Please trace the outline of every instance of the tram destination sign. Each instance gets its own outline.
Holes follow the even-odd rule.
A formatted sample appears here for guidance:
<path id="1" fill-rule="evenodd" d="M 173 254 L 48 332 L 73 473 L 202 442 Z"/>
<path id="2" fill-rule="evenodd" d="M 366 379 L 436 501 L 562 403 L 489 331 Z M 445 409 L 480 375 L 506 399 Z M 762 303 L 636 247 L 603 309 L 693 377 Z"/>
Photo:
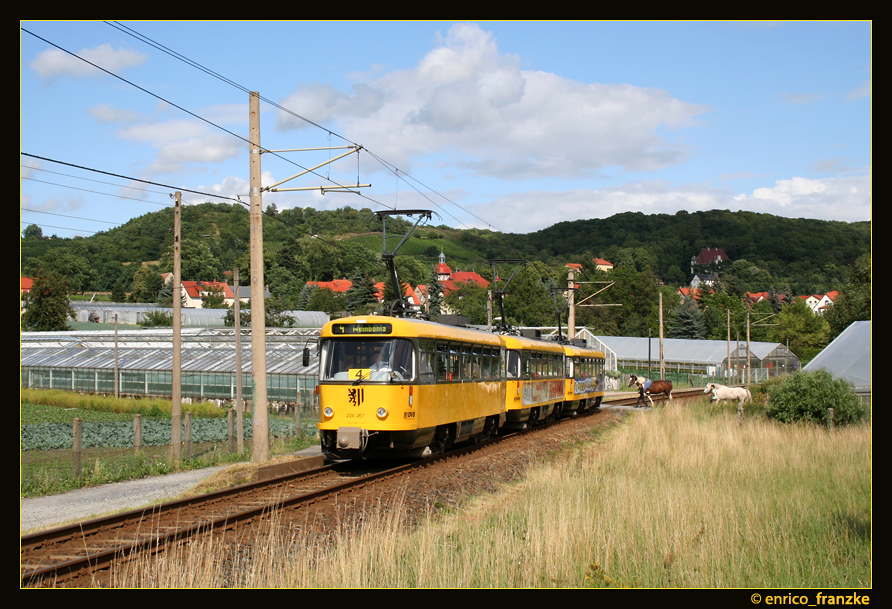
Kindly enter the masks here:
<path id="1" fill-rule="evenodd" d="M 332 327 L 332 335 L 386 335 L 392 333 L 392 324 L 388 323 L 344 323 L 342 324 L 334 324 Z"/>

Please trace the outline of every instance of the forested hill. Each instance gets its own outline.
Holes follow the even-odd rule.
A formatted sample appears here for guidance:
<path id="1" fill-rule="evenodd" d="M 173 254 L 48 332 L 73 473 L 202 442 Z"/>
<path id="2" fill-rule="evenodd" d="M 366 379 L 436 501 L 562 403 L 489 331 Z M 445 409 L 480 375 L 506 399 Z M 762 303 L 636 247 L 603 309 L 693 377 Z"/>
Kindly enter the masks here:
<path id="1" fill-rule="evenodd" d="M 808 219 L 792 219 L 766 214 L 714 210 L 704 212 L 648 215 L 630 212 L 615 215 L 609 218 L 563 222 L 529 235 L 511 236 L 524 245 L 525 251 L 562 257 L 579 257 L 589 253 L 617 264 L 628 263 L 649 267 L 667 283 L 681 283 L 690 278 L 690 259 L 704 248 L 722 248 L 732 261 L 746 260 L 778 277 L 808 274 L 851 264 L 857 258 L 871 251 L 871 222 L 848 223 Z"/>
<path id="2" fill-rule="evenodd" d="M 417 267 L 431 268 L 442 249 L 453 270 L 484 269 L 488 258 L 522 258 L 543 263 L 557 271 L 570 261 L 585 264 L 598 256 L 616 265 L 647 269 L 668 285 L 685 285 L 691 280 L 691 258 L 703 248 L 720 248 L 747 273 L 790 287 L 797 294 L 833 289 L 856 258 L 870 252 L 871 222 L 849 223 L 783 218 L 768 214 L 720 211 L 652 215 L 628 212 L 607 218 L 564 222 L 530 234 L 506 234 L 477 229 L 459 230 L 443 226 L 422 228 L 399 251 Z M 269 206 L 264 221 L 264 237 L 270 273 L 282 269 L 288 281 L 325 280 L 347 276 L 356 268 L 384 279 L 380 258 L 381 247 L 380 222 L 370 209 L 319 211 L 312 208 L 279 210 Z M 21 242 L 21 274 L 33 274 L 39 262 L 64 267 L 64 272 L 79 290 L 108 290 L 121 281 L 128 290 L 136 268 L 144 262 L 160 261 L 160 271 L 169 263 L 172 244 L 173 209 L 166 209 L 136 218 L 118 228 L 82 238 L 66 239 L 45 236 L 34 224 L 24 230 Z M 188 277 L 184 266 L 184 279 L 219 279 L 223 270 L 247 268 L 249 241 L 249 215 L 245 206 L 209 203 L 183 207 L 184 258 L 190 249 L 196 273 L 216 276 Z M 412 223 L 391 217 L 387 226 L 388 235 L 403 233 Z"/>

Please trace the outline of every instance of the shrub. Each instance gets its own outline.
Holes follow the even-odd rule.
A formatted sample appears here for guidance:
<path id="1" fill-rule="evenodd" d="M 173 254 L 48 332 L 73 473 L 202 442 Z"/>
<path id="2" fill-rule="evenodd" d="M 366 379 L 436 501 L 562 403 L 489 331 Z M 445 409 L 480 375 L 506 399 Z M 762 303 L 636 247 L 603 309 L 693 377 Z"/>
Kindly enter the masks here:
<path id="1" fill-rule="evenodd" d="M 161 310 L 149 310 L 144 313 L 143 319 L 139 321 L 139 325 L 144 328 L 151 327 L 169 327 L 173 326 L 173 313 Z"/>
<path id="2" fill-rule="evenodd" d="M 825 424 L 829 423 L 829 408 L 834 408 L 834 423 L 840 425 L 854 424 L 865 420 L 867 416 L 867 409 L 855 392 L 852 384 L 847 381 L 835 378 L 825 370 L 818 370 L 811 372 L 798 372 L 767 388 L 769 403 L 767 413 L 768 417 L 785 423 L 798 422 L 807 422 Z"/>

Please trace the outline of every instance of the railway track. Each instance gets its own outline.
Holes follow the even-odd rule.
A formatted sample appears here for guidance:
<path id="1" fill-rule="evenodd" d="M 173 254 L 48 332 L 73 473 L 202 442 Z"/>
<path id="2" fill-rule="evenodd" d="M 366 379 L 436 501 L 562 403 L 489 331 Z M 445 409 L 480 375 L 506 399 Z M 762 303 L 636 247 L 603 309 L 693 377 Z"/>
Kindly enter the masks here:
<path id="1" fill-rule="evenodd" d="M 102 586 L 103 576 L 114 563 L 130 559 L 145 553 L 158 553 L 173 544 L 181 543 L 202 532 L 235 530 L 262 520 L 275 512 L 288 509 L 299 509 L 333 496 L 357 490 L 387 478 L 398 477 L 418 468 L 429 467 L 443 460 L 458 458 L 525 434 L 542 431 L 562 424 L 558 422 L 550 425 L 542 425 L 531 430 L 501 437 L 491 442 L 467 447 L 441 456 L 392 467 L 363 463 L 338 463 L 158 505 L 21 536 L 20 578 L 22 586 Z M 609 407 L 630 407 L 635 406 L 636 396 L 604 402 Z M 700 390 L 676 391 L 676 400 L 703 396 Z"/>

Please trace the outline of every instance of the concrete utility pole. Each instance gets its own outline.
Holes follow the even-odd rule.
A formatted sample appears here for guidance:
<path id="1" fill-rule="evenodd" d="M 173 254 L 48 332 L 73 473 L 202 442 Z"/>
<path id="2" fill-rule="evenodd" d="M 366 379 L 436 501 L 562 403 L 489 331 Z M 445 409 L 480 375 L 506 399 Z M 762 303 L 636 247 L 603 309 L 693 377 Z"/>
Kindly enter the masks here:
<path id="1" fill-rule="evenodd" d="M 236 355 L 235 359 L 236 365 L 236 392 L 237 438 L 237 449 L 240 454 L 244 451 L 244 404 L 242 392 L 243 388 L 242 373 L 241 334 L 240 325 L 240 300 L 239 295 L 240 281 L 238 268 L 235 268 L 233 272 L 235 297 L 233 306 L 234 314 L 235 340 Z"/>
<path id="2" fill-rule="evenodd" d="M 118 344 L 119 346 L 118 333 L 118 314 L 116 313 L 114 318 L 115 320 L 115 338 L 114 361 L 114 397 L 116 398 L 120 397 L 119 394 L 119 351 Z"/>
<path id="3" fill-rule="evenodd" d="M 728 370 L 727 381 L 730 385 L 730 381 L 732 372 L 731 347 L 730 348 L 731 341 L 730 310 L 730 307 L 727 311 L 727 348 L 728 364 L 727 366 Z"/>
<path id="4" fill-rule="evenodd" d="M 750 356 L 751 352 L 750 331 L 750 304 L 748 300 L 747 305 L 747 378 L 746 385 L 749 389 L 751 385 L 751 361 Z"/>
<path id="5" fill-rule="evenodd" d="M 575 276 L 574 269 L 570 267 L 568 275 L 568 284 L 569 292 L 568 305 L 569 309 L 568 314 L 568 339 L 572 341 L 576 337 L 575 316 L 575 281 L 574 283 Z"/>
<path id="6" fill-rule="evenodd" d="M 266 369 L 263 243 L 260 143 L 259 92 L 250 92 L 249 97 L 250 183 L 250 242 L 252 373 L 253 449 L 253 462 L 264 463 L 269 460 L 269 438 Z"/>
<path id="7" fill-rule="evenodd" d="M 172 390 L 171 445 L 172 457 L 175 463 L 179 463 L 181 454 L 181 297 L 181 194 L 178 190 L 175 194 L 174 223 L 174 240 L 173 244 L 174 252 L 173 287 L 173 342 L 172 365 Z"/>
<path id="8" fill-rule="evenodd" d="M 660 379 L 665 381 L 664 345 L 664 335 L 663 312 L 663 295 L 661 291 L 659 294 L 659 350 L 660 372 Z"/>

